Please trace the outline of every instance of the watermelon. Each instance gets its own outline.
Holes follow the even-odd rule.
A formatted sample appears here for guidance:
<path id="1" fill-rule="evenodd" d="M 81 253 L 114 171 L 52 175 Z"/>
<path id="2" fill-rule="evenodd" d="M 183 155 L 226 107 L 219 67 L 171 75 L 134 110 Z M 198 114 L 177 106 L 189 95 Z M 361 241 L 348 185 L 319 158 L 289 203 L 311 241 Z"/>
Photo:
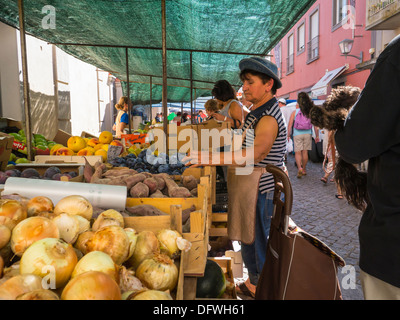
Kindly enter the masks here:
<path id="1" fill-rule="evenodd" d="M 212 260 L 208 259 L 206 263 L 205 271 L 203 277 L 197 278 L 197 282 L 196 295 L 197 298 L 220 298 L 224 293 L 226 289 L 226 279 L 224 273 L 222 269 L 218 264 L 218 263 Z"/>

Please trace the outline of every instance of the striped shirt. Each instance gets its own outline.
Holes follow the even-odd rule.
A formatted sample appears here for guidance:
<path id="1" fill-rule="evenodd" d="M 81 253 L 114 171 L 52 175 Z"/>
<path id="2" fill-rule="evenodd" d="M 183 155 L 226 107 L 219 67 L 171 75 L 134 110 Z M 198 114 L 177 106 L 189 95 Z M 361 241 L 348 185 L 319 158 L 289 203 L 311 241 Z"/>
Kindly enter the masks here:
<path id="1" fill-rule="evenodd" d="M 251 111 L 247 116 L 244 123 L 243 130 L 247 130 L 243 141 L 242 148 L 251 147 L 254 145 L 254 134 L 256 125 L 261 118 L 265 116 L 271 116 L 276 119 L 278 126 L 278 132 L 276 140 L 275 140 L 269 153 L 263 160 L 255 164 L 256 167 L 264 167 L 268 164 L 272 164 L 284 170 L 285 170 L 284 157 L 286 150 L 287 131 L 284 119 L 275 97 L 268 101 L 268 102 L 254 110 Z M 273 175 L 267 172 L 261 176 L 259 187 L 259 190 L 264 193 L 274 190 L 275 186 Z"/>

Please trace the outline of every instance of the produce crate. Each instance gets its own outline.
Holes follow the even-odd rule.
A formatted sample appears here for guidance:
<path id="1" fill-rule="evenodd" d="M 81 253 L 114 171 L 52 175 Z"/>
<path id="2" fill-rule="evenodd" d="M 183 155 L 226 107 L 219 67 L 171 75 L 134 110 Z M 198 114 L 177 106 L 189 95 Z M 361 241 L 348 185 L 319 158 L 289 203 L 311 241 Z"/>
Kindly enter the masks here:
<path id="1" fill-rule="evenodd" d="M 139 230 L 143 228 L 140 224 L 144 224 L 148 230 L 159 230 L 168 227 L 171 223 L 171 211 L 176 217 L 176 212 L 180 215 L 177 221 L 182 221 L 181 212 L 194 206 L 196 210 L 190 213 L 190 233 L 186 233 L 182 232 L 182 227 L 181 223 L 177 223 L 177 230 L 182 233 L 183 238 L 193 243 L 190 250 L 184 257 L 184 274 L 194 276 L 202 276 L 204 273 L 208 250 L 208 203 L 208 199 L 209 177 L 201 177 L 198 187 L 198 196 L 189 198 L 127 198 L 126 205 L 128 207 L 147 204 L 153 206 L 170 215 L 166 216 L 127 217 L 125 219 L 127 225 Z"/>
<path id="2" fill-rule="evenodd" d="M 210 237 L 216 236 L 220 237 L 221 236 L 228 236 L 227 226 L 226 226 L 228 219 L 228 214 L 226 213 L 212 213 L 211 223 L 210 232 L 209 231 Z"/>
<path id="3" fill-rule="evenodd" d="M 72 171 L 77 173 L 77 176 L 73 178 L 68 180 L 68 178 L 64 179 L 61 180 L 63 181 L 80 182 L 83 180 L 83 166 L 79 164 L 70 164 L 66 163 L 54 164 L 30 163 L 20 163 L 22 164 L 17 164 L 10 167 L 10 169 L 14 168 L 19 170 L 22 171 L 28 168 L 32 168 L 38 171 L 40 175 L 43 175 L 48 168 L 54 166 L 58 167 L 60 169 L 61 173 L 71 172 Z M 64 178 L 66 177 L 61 177 Z"/>
<path id="4" fill-rule="evenodd" d="M 103 162 L 103 160 L 102 156 L 97 155 L 85 156 L 59 156 L 51 155 L 53 156 L 47 155 L 49 156 L 43 155 L 37 155 L 39 156 L 35 156 L 35 163 L 48 164 L 52 164 L 54 165 L 66 163 L 64 164 L 79 164 L 84 165 L 85 163 L 85 157 L 91 165 L 93 165 L 98 162 Z"/>
<path id="5" fill-rule="evenodd" d="M 121 137 L 121 141 L 124 146 L 128 148 L 133 145 L 136 144 L 140 144 L 148 142 L 148 134 L 142 134 L 136 133 L 138 134 L 132 133 L 134 134 L 122 134 Z"/>

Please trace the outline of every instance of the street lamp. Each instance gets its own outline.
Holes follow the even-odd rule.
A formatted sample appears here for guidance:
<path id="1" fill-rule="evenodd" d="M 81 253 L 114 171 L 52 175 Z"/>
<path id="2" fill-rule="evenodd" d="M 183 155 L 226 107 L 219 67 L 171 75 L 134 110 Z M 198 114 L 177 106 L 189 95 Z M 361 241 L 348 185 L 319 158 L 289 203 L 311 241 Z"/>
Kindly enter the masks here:
<path id="1" fill-rule="evenodd" d="M 359 59 L 359 63 L 362 63 L 363 61 L 363 53 L 361 50 L 360 56 L 351 55 L 350 52 L 351 52 L 354 41 L 354 40 L 349 39 L 345 39 L 340 42 L 339 43 L 339 47 L 342 54 L 342 56 L 350 56 Z"/>

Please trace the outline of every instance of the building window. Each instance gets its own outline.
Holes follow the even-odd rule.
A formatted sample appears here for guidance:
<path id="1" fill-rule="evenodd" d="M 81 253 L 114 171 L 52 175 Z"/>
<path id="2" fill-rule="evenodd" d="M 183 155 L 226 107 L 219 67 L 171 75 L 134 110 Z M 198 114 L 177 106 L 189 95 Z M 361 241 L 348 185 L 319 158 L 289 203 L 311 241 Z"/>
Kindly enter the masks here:
<path id="1" fill-rule="evenodd" d="M 333 31 L 340 27 L 342 23 L 342 21 L 346 19 L 347 15 L 347 11 L 346 7 L 348 4 L 348 0 L 333 0 L 332 19 L 332 31 Z"/>
<path id="2" fill-rule="evenodd" d="M 310 39 L 307 43 L 307 63 L 309 63 L 319 58 L 319 13 L 318 8 L 310 15 L 309 22 L 309 39 Z"/>
<path id="3" fill-rule="evenodd" d="M 294 72 L 294 35 L 292 32 L 288 37 L 288 49 L 287 66 L 287 70 L 286 74 L 290 74 L 290 73 Z"/>
<path id="4" fill-rule="evenodd" d="M 305 23 L 303 23 L 298 27 L 297 32 L 297 53 L 299 54 L 305 51 Z"/>

